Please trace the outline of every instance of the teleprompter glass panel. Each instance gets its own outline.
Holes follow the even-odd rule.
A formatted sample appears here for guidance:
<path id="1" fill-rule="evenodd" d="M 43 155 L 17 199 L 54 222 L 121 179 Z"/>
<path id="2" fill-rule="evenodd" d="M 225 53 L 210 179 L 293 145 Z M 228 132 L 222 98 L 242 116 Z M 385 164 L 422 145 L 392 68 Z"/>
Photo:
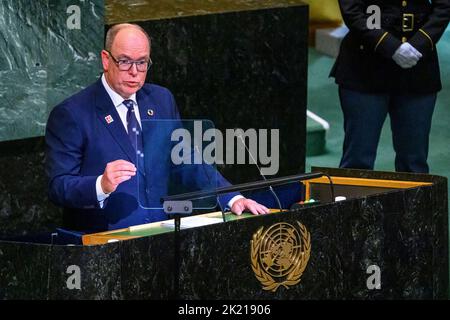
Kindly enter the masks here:
<path id="1" fill-rule="evenodd" d="M 221 186 L 229 184 L 215 168 L 215 151 L 214 124 L 208 120 L 142 120 L 142 151 L 138 150 L 137 155 L 138 159 L 139 203 L 143 208 L 154 209 L 163 209 L 162 197 L 201 191 L 212 191 Z M 215 209 L 217 205 L 217 195 L 198 198 L 191 198 L 193 209 Z"/>

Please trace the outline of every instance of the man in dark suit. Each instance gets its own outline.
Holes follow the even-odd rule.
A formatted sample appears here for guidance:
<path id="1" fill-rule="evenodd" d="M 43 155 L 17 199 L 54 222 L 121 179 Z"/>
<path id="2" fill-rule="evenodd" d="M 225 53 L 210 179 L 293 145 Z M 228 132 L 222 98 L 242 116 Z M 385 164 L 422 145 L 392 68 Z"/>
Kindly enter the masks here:
<path id="1" fill-rule="evenodd" d="M 170 166 L 162 166 L 152 172 L 144 172 L 143 166 L 137 166 L 138 154 L 144 151 L 141 130 L 142 121 L 150 119 L 180 119 L 173 95 L 165 88 L 156 85 L 144 83 L 151 61 L 150 57 L 151 43 L 149 36 L 141 27 L 131 24 L 121 24 L 112 27 L 107 33 L 105 47 L 101 54 L 104 73 L 98 81 L 55 107 L 49 117 L 46 130 L 46 170 L 49 180 L 49 197 L 55 203 L 65 208 L 64 217 L 64 224 L 67 229 L 86 232 L 94 232 L 120 228 L 167 219 L 165 213 L 160 210 L 148 210 L 143 207 L 156 203 L 160 206 L 159 199 L 167 194 L 168 186 L 167 178 L 161 182 L 161 177 L 169 175 Z M 235 213 L 240 215 L 245 209 L 255 214 L 267 213 L 268 209 L 254 201 L 235 194 L 222 196 L 221 201 Z M 229 184 L 219 173 L 217 179 L 217 186 L 225 186 Z M 200 174 L 190 182 L 200 185 L 206 181 Z M 154 153 L 160 151 L 154 148 Z"/>
<path id="2" fill-rule="evenodd" d="M 339 86 L 339 94 L 344 117 L 345 139 L 340 167 L 349 168 L 373 169 L 381 130 L 388 113 L 390 115 L 394 149 L 396 153 L 395 165 L 396 171 L 428 173 L 429 169 L 427 162 L 429 139 L 432 117 L 437 96 L 437 92 L 441 90 L 440 72 L 436 44 L 447 27 L 450 17 L 450 0 L 339 0 L 343 18 L 350 31 L 343 40 L 338 58 L 331 72 Z M 380 8 L 380 26 L 373 26 L 371 16 L 378 13 L 372 8 Z"/>

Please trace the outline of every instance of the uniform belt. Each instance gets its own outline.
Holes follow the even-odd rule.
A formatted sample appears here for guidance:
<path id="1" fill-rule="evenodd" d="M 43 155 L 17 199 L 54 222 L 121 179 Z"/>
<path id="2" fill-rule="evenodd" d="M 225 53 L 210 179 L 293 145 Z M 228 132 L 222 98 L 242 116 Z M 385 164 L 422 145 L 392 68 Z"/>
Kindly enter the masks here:
<path id="1" fill-rule="evenodd" d="M 403 13 L 402 26 L 402 31 L 405 32 L 409 32 L 414 31 L 414 27 L 415 15 L 410 13 Z"/>
<path id="2" fill-rule="evenodd" d="M 428 14 L 406 13 L 397 15 L 383 14 L 382 17 L 382 27 L 388 30 L 392 29 L 398 32 L 411 32 L 416 31 L 424 25 L 428 17 Z"/>

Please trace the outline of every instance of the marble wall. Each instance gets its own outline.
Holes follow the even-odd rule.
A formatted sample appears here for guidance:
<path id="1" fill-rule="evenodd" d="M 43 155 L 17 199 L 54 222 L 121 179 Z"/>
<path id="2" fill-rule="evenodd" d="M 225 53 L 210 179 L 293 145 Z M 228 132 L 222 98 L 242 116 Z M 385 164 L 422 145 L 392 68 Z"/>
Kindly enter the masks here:
<path id="1" fill-rule="evenodd" d="M 51 203 L 47 197 L 47 184 L 44 172 L 44 140 L 42 137 L 32 138 L 3 142 L 0 145 L 0 165 L 1 169 L 0 174 L 0 238 L 10 236 L 24 236 L 30 234 L 37 234 L 48 231 L 52 231 L 62 223 L 62 210 Z"/>
<path id="2" fill-rule="evenodd" d="M 126 21 L 143 21 L 204 15 L 233 12 L 280 8 L 295 6 L 305 4 L 304 0 L 219 0 L 209 1 L 187 0 L 167 0 L 163 1 L 141 0 L 105 0 L 105 20 L 107 24 L 114 24 Z"/>
<path id="3" fill-rule="evenodd" d="M 0 141 L 21 139 L 40 136 L 44 134 L 47 117 L 52 107 L 57 103 L 95 80 L 100 70 L 99 53 L 103 45 L 103 27 L 104 9 L 103 0 L 41 0 L 35 1 L 19 0 L 0 1 L 0 100 Z"/>
<path id="4" fill-rule="evenodd" d="M 98 77 L 100 70 L 99 53 L 103 46 L 104 32 L 104 0 L 41 0 L 37 1 L 19 0 L 5 0 L 0 2 L 0 102 L 0 189 L 0 237 L 8 235 L 21 235 L 51 230 L 61 223 L 61 211 L 48 201 L 46 181 L 44 173 L 44 145 L 43 136 L 48 115 L 51 109 L 59 102 L 88 85 Z"/>

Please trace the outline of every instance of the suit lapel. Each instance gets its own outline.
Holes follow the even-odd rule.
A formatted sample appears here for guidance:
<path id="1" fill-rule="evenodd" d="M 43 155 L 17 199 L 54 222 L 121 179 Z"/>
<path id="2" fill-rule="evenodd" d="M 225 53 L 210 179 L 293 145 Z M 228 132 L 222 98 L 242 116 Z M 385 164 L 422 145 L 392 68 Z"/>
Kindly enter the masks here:
<path id="1" fill-rule="evenodd" d="M 157 112 L 160 108 L 156 101 L 151 93 L 152 92 L 145 92 L 145 89 L 142 89 L 137 92 L 136 97 L 139 108 L 140 118 L 141 116 L 141 121 L 158 119 L 158 117 Z"/>
<path id="2" fill-rule="evenodd" d="M 136 165 L 136 153 L 131 143 L 117 111 L 101 82 L 101 80 L 98 81 L 99 87 L 96 91 L 96 108 L 97 116 L 99 119 L 105 126 L 112 135 L 114 139 L 124 152 L 127 156 L 129 161 L 130 161 Z"/>

